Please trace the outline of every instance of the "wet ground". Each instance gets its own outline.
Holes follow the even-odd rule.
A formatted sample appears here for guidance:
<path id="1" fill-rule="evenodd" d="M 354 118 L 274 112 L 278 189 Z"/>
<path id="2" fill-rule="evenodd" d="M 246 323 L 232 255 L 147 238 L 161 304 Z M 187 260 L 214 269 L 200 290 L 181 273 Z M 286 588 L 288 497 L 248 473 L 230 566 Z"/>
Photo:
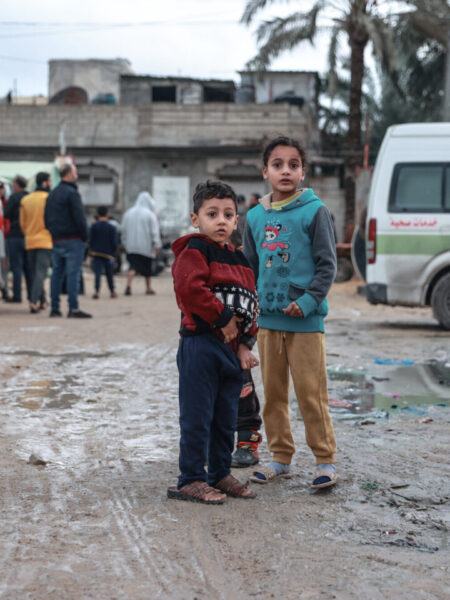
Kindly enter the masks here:
<path id="1" fill-rule="evenodd" d="M 331 310 L 327 323 L 327 354 L 330 403 L 338 441 L 338 486 L 327 492 L 311 492 L 313 462 L 304 440 L 303 424 L 292 396 L 292 423 L 297 446 L 292 479 L 254 488 L 259 497 L 249 501 L 229 499 L 225 506 L 204 506 L 166 500 L 166 487 L 175 483 L 177 472 L 177 381 L 175 363 L 178 317 L 168 272 L 155 279 L 156 297 L 144 296 L 142 281 L 137 281 L 133 297 L 82 299 L 82 307 L 95 315 L 91 322 L 48 318 L 47 314 L 31 315 L 20 305 L 0 305 L 0 371 L 3 377 L 0 398 L 0 599 L 97 599 L 202 598 L 369 599 L 447 599 L 449 580 L 449 497 L 450 345 L 448 332 L 439 331 L 428 310 L 372 307 L 356 292 L 357 282 L 334 285 L 330 299 Z M 234 474 L 243 479 L 250 473 L 241 469 Z M 263 398 L 258 371 L 254 375 Z M 261 459 L 269 458 L 264 443 Z"/>

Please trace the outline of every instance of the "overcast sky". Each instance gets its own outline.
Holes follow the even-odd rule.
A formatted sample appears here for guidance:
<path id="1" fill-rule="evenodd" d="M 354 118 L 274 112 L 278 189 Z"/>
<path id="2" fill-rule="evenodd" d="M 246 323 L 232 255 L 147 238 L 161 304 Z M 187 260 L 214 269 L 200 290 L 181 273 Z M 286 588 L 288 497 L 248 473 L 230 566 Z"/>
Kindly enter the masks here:
<path id="1" fill-rule="evenodd" d="M 14 2 L 3 2 L 0 15 L 0 98 L 15 86 L 19 96 L 47 95 L 48 77 L 47 61 L 51 59 L 128 58 L 136 74 L 180 75 L 204 78 L 239 79 L 236 71 L 243 69 L 246 63 L 256 52 L 254 29 L 239 24 L 246 0 L 80 0 L 71 3 L 58 0 L 14 0 Z M 315 49 L 307 43 L 294 52 L 286 53 L 273 63 L 272 68 L 282 70 L 317 70 L 324 73 L 326 66 L 326 43 L 320 43 Z M 295 8 L 293 3 L 277 2 L 264 13 L 264 17 L 286 14 Z"/>

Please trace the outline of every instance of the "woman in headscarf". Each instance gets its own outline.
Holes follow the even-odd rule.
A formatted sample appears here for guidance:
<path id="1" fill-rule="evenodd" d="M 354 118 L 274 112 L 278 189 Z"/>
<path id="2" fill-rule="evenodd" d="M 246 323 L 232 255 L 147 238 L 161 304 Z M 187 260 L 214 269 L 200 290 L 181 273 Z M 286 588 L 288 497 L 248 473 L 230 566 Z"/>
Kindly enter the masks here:
<path id="1" fill-rule="evenodd" d="M 134 206 L 126 211 L 123 219 L 121 231 L 122 235 L 122 242 L 125 247 L 130 268 L 128 275 L 127 284 L 125 295 L 131 295 L 131 285 L 134 277 L 137 273 L 145 277 L 146 285 L 146 293 L 151 295 L 155 293 L 151 286 L 152 262 L 159 253 L 161 246 L 161 242 L 159 226 L 155 211 L 155 207 L 154 200 L 148 192 L 144 191 L 139 194 Z"/>

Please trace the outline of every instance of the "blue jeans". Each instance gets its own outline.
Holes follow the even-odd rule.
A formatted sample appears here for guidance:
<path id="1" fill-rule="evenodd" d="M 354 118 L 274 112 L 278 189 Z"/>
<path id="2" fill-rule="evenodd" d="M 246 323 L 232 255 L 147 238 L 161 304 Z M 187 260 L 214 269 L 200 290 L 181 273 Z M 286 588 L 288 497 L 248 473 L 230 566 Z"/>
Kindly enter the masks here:
<path id="1" fill-rule="evenodd" d="M 80 239 L 75 240 L 59 241 L 54 242 L 52 256 L 53 266 L 51 284 L 51 307 L 52 311 L 59 310 L 60 298 L 63 283 L 64 275 L 66 276 L 69 311 L 78 309 L 78 296 L 80 284 L 82 263 L 85 255 L 85 243 Z"/>
<path id="2" fill-rule="evenodd" d="M 213 485 L 230 473 L 231 460 L 238 411 L 239 397 L 242 389 L 243 377 L 238 357 L 226 345 L 212 334 L 201 335 L 181 338 L 177 356 L 177 363 L 179 371 L 180 444 L 178 488 L 197 480 L 207 481 L 209 485 Z M 208 473 L 205 472 L 204 465 L 208 462 Z"/>
<path id="3" fill-rule="evenodd" d="M 10 268 L 13 275 L 13 300 L 20 303 L 22 299 L 22 275 L 25 275 L 28 299 L 30 299 L 31 293 L 31 275 L 26 254 L 24 238 L 16 237 L 9 237 L 7 240 Z"/>

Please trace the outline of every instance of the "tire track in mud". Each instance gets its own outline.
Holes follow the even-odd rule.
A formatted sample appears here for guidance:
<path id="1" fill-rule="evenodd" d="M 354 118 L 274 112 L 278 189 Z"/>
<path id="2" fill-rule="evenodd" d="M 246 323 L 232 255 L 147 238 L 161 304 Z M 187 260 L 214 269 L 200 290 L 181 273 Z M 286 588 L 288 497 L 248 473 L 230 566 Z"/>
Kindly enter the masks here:
<path id="1" fill-rule="evenodd" d="M 116 490 L 110 489 L 112 497 L 109 501 L 109 505 L 119 534 L 125 542 L 130 553 L 134 555 L 137 564 L 140 569 L 146 576 L 146 583 L 157 584 L 157 593 L 163 592 L 167 595 L 168 591 L 167 581 L 162 578 L 161 573 L 154 562 L 156 562 L 151 550 L 147 545 L 145 541 L 146 536 L 142 526 L 135 515 L 128 509 L 126 500 Z M 128 557 L 124 551 L 122 561 Z M 133 577 L 137 576 L 133 569 Z"/>

